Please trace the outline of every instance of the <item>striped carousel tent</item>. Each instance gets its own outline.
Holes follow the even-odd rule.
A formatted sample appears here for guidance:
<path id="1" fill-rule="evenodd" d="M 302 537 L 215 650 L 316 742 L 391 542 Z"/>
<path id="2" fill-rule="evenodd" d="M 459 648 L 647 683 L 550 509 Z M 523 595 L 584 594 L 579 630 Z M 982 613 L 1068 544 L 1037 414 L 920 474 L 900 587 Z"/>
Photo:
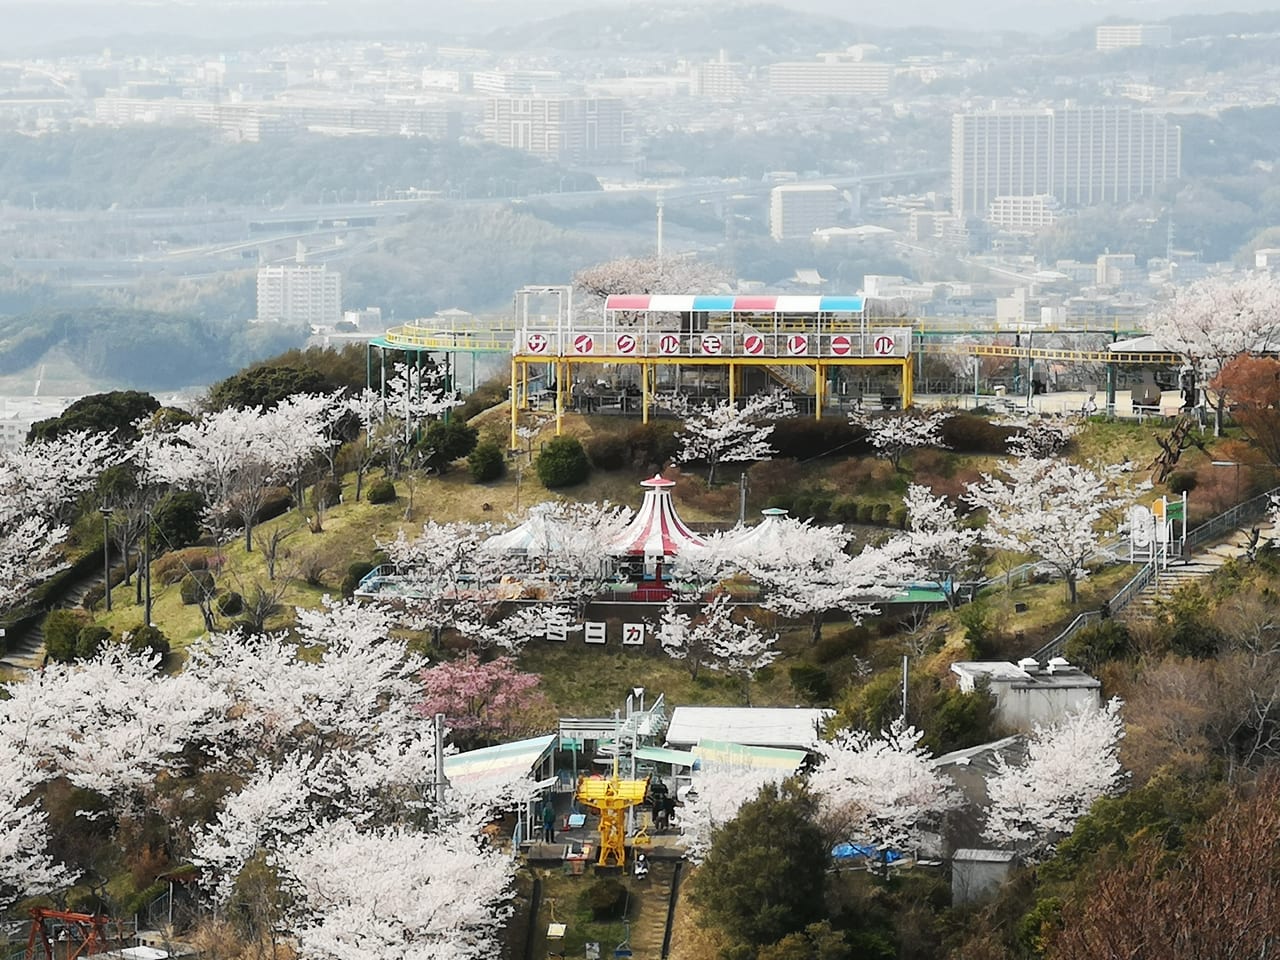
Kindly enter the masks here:
<path id="1" fill-rule="evenodd" d="M 545 502 L 529 507 L 525 521 L 511 529 L 490 537 L 484 541 L 482 549 L 488 552 L 529 557 L 546 556 L 555 550 L 562 540 L 554 513 L 555 503 Z"/>
<path id="2" fill-rule="evenodd" d="M 616 555 L 643 559 L 647 569 L 671 560 L 682 552 L 704 548 L 706 544 L 678 517 L 671 496 L 671 489 L 675 486 L 674 482 L 657 475 L 640 483 L 645 489 L 643 502 L 633 521 L 612 543 L 612 552 Z"/>

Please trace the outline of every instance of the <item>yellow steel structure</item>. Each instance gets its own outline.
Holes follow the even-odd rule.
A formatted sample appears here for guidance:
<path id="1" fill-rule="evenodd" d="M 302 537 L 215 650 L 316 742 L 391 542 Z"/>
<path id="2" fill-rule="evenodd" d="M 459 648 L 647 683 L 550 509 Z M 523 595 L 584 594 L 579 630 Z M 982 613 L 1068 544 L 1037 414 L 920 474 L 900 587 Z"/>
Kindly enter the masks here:
<path id="1" fill-rule="evenodd" d="M 599 866 L 623 866 L 625 862 L 625 819 L 627 810 L 643 802 L 648 790 L 649 778 L 638 780 L 626 780 L 619 777 L 616 767 L 609 778 L 583 777 L 579 779 L 576 796 L 579 802 L 599 813 L 600 854 L 597 862 Z"/>
<path id="2" fill-rule="evenodd" d="M 1184 361 L 1180 354 L 1164 351 L 1079 350 L 1000 344 L 959 343 L 924 340 L 920 347 L 924 354 L 959 354 L 973 356 L 985 356 L 1054 361 L 1068 363 L 1099 363 L 1114 364 L 1169 365 L 1176 366 Z"/>
<path id="3" fill-rule="evenodd" d="M 912 403 L 914 384 L 913 357 L 832 357 L 795 359 L 784 357 L 649 357 L 596 355 L 589 359 L 515 354 L 511 362 L 511 378 L 515 403 L 511 404 L 510 431 L 510 449 L 518 449 L 517 430 L 520 412 L 529 409 L 529 366 L 548 368 L 552 371 L 555 384 L 554 403 L 555 429 L 558 436 L 561 432 L 567 397 L 565 386 L 571 383 L 574 367 L 607 364 L 635 366 L 640 369 L 641 405 L 642 422 L 648 423 L 654 396 L 654 377 L 659 367 L 718 366 L 728 368 L 729 398 L 735 400 L 742 369 L 772 367 L 808 367 L 815 375 L 815 419 L 821 419 L 827 370 L 834 367 L 880 367 L 899 370 L 901 407 L 906 410 Z"/>

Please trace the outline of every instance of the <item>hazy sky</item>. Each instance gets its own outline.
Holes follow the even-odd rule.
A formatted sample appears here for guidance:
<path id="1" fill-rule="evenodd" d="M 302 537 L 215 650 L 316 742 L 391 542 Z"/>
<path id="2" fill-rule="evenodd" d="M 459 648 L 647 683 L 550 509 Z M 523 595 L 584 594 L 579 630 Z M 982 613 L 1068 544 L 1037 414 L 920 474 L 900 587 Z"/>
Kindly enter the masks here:
<path id="1" fill-rule="evenodd" d="M 134 3 L 107 0 L 0 0 L 5 19 L 0 48 L 9 51 L 67 41 L 72 38 L 100 38 L 123 34 L 181 34 L 212 39 L 287 34 L 295 37 L 338 32 L 393 36 L 397 31 L 445 30 L 472 33 L 583 8 L 599 10 L 603 3 L 586 0 L 321 0 L 146 0 Z M 1111 17 L 1150 21 L 1188 13 L 1218 13 L 1224 8 L 1212 0 L 1011 0 L 895 0 L 891 3 L 850 0 L 783 0 L 779 5 L 837 16 L 853 22 L 898 27 L 924 25 L 975 30 L 1008 29 L 1041 32 L 1067 31 Z M 1280 8 L 1280 0 L 1228 0 L 1230 10 L 1253 11 Z M 683 0 L 684 4 L 720 2 L 716 0 Z"/>

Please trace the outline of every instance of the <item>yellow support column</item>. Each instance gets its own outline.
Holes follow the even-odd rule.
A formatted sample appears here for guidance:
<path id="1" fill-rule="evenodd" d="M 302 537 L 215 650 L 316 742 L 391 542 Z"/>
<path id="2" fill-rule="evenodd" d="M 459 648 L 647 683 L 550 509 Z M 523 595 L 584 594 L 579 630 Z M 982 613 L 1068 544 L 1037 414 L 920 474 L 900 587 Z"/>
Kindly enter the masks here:
<path id="1" fill-rule="evenodd" d="M 513 354 L 511 362 L 510 393 L 510 437 L 509 450 L 516 450 L 518 446 L 518 438 L 517 434 L 519 409 L 518 395 L 517 362 Z"/>
<path id="2" fill-rule="evenodd" d="M 823 365 L 819 361 L 816 366 L 815 381 L 815 420 L 821 420 L 824 398 L 825 378 Z"/>
<path id="3" fill-rule="evenodd" d="M 902 409 L 906 410 L 913 405 L 914 374 L 910 357 L 908 356 L 902 363 Z"/>
<path id="4" fill-rule="evenodd" d="M 649 406 L 650 394 L 649 367 L 646 361 L 641 361 L 642 401 L 642 423 L 646 425 L 649 421 Z"/>
<path id="5" fill-rule="evenodd" d="M 554 365 L 556 373 L 555 420 L 556 435 L 560 436 L 562 432 L 564 385 L 565 376 L 567 365 L 558 360 Z"/>
<path id="6" fill-rule="evenodd" d="M 728 397 L 731 405 L 735 404 L 736 400 L 738 370 L 736 361 L 730 360 L 728 368 Z"/>

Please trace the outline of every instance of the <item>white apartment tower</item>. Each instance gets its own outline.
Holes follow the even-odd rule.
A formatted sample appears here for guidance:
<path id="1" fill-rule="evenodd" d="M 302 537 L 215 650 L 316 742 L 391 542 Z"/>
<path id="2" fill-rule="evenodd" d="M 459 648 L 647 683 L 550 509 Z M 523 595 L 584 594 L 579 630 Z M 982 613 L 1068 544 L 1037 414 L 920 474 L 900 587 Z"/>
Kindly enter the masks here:
<path id="1" fill-rule="evenodd" d="M 1172 41 L 1172 31 L 1170 26 L 1165 24 L 1107 24 L 1096 27 L 1095 41 L 1096 49 L 1100 51 L 1106 51 L 1136 47 L 1168 46 Z"/>
<path id="2" fill-rule="evenodd" d="M 1181 130 L 1162 116 L 1126 107 L 1067 107 L 1055 109 L 981 111 L 953 116 L 951 176 L 953 212 L 958 216 L 985 217 L 996 198 L 1051 196 L 1066 209 L 1104 203 L 1125 203 L 1154 193 L 1159 186 L 1180 176 Z"/>
<path id="3" fill-rule="evenodd" d="M 772 189 L 770 196 L 770 233 L 774 240 L 801 239 L 810 238 L 815 230 L 834 225 L 840 198 L 839 192 L 835 186 L 828 184 L 785 184 Z"/>
<path id="4" fill-rule="evenodd" d="M 630 158 L 632 142 L 631 117 L 620 98 L 547 97 L 529 96 L 525 97 L 494 97 L 487 101 L 484 129 L 486 138 L 503 146 L 522 150 L 554 161 L 585 164 L 603 164 L 623 162 Z"/>
<path id="5" fill-rule="evenodd" d="M 329 271 L 325 265 L 265 266 L 258 271 L 257 284 L 257 317 L 259 321 L 302 323 L 312 326 L 330 326 L 342 320 L 341 276 Z"/>
<path id="6" fill-rule="evenodd" d="M 774 63 L 767 68 L 768 87 L 771 94 L 782 97 L 828 97 L 885 96 L 889 91 L 894 70 L 892 64 L 863 61 L 861 51 L 842 52 L 821 54 L 817 60 Z"/>

